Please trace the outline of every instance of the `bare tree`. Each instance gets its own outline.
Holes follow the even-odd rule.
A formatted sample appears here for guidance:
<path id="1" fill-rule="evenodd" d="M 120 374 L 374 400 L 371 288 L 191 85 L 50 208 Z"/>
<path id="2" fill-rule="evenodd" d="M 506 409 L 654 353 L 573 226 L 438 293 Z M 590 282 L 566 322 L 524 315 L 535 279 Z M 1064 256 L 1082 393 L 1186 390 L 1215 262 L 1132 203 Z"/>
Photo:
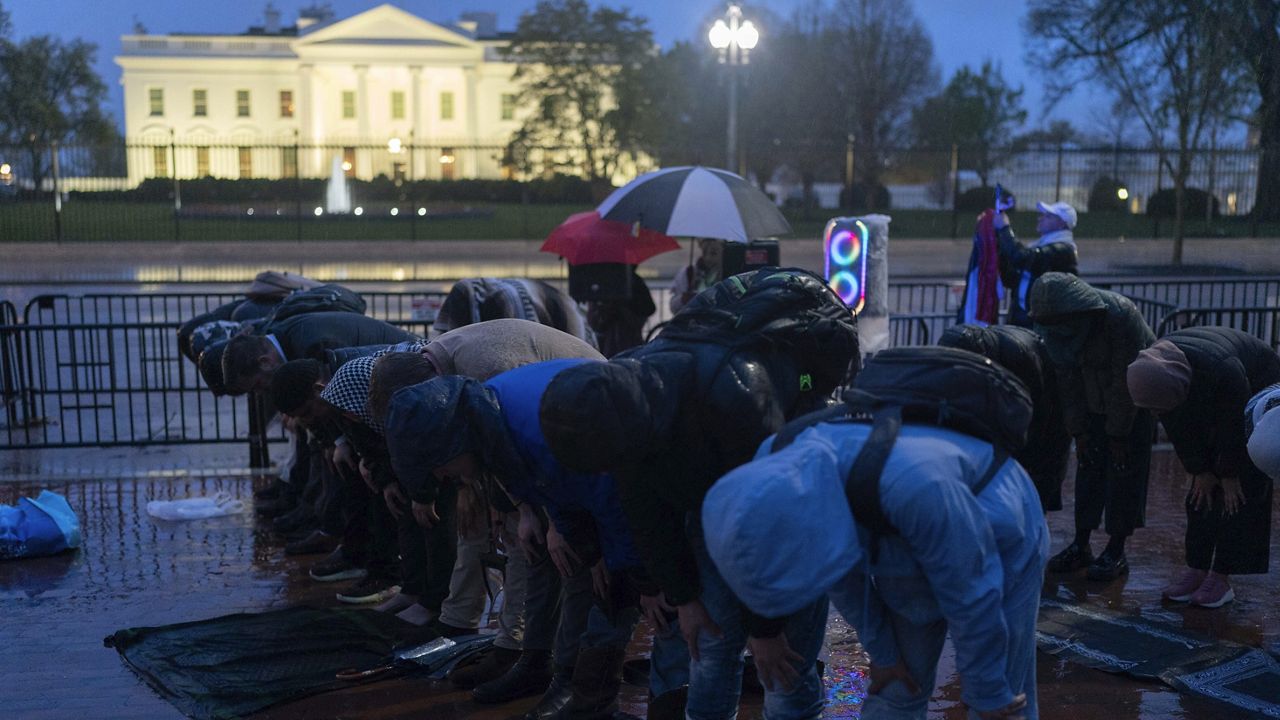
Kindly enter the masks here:
<path id="1" fill-rule="evenodd" d="M 1172 264 L 1181 265 L 1185 232 L 1184 199 L 1194 156 L 1208 127 L 1229 115 L 1243 93 L 1242 75 L 1232 49 L 1223 40 L 1219 17 L 1202 0 L 1032 0 L 1027 20 L 1028 31 L 1041 41 L 1031 59 L 1049 74 L 1051 97 L 1063 98 L 1076 83 L 1092 80 L 1100 82 L 1131 109 L 1146 129 L 1173 178 L 1175 195 L 1175 238 Z"/>

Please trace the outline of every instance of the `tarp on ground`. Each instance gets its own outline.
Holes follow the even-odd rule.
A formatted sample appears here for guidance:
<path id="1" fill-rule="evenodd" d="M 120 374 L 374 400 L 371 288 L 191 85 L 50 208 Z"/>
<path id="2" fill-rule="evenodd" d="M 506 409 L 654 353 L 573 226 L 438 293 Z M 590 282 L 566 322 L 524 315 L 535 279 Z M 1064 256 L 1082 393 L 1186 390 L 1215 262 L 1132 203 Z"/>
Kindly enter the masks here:
<path id="1" fill-rule="evenodd" d="M 335 678 L 336 673 L 349 668 L 370 669 L 391 662 L 395 649 L 424 642 L 435 634 L 385 613 L 362 610 L 297 607 L 278 611 L 236 614 L 205 620 L 158 627 L 139 627 L 119 631 L 104 639 L 148 685 L 189 717 L 213 720 L 242 717 L 275 704 L 351 685 Z"/>
<path id="2" fill-rule="evenodd" d="M 1175 689 L 1235 705 L 1232 717 L 1280 718 L 1280 664 L 1267 653 L 1259 649 L 1190 632 L 1174 624 L 1138 615 L 1127 615 L 1074 601 L 1045 597 L 1041 601 L 1037 630 L 1037 643 L 1040 650 L 1095 669 L 1163 682 Z"/>

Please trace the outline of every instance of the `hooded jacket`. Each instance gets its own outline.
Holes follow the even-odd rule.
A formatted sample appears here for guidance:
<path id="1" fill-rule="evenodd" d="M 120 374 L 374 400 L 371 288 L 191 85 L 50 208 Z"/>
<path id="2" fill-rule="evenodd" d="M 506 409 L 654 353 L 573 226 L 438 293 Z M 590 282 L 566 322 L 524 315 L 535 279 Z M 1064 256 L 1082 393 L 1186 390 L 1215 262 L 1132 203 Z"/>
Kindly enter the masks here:
<path id="1" fill-rule="evenodd" d="M 1067 432 L 1063 421 L 1062 406 L 1053 364 L 1040 337 L 1030 329 L 1009 325 L 983 327 L 975 325 L 959 325 L 947 329 L 939 340 L 939 345 L 967 350 L 984 356 L 1013 373 L 1027 387 L 1032 403 L 1033 411 L 1025 446 L 1013 456 L 1028 472 L 1036 486 L 1046 511 L 1062 510 L 1060 489 L 1066 473 L 1071 436 Z"/>
<path id="2" fill-rule="evenodd" d="M 558 372 L 588 361 L 565 359 L 526 365 L 496 376 L 485 383 L 459 376 L 443 376 L 397 391 L 392 397 L 387 424 L 387 439 L 395 472 L 416 496 L 434 495 L 434 489 L 424 491 L 424 485 L 435 485 L 434 470 L 462 453 L 475 453 L 485 472 L 493 475 L 514 498 L 544 507 L 558 530 L 576 545 L 581 544 L 583 529 L 566 517 L 572 511 L 584 511 L 592 517 L 606 563 L 611 570 L 628 570 L 640 565 L 612 476 L 606 474 L 573 472 L 555 459 L 543 436 L 538 419 L 539 404 L 546 386 Z"/>
<path id="3" fill-rule="evenodd" d="M 1105 415 L 1106 434 L 1112 438 L 1124 438 L 1129 434 L 1138 412 L 1131 399 L 1127 385 L 1127 369 L 1139 352 L 1152 344 L 1156 339 L 1132 301 L 1119 294 L 1095 288 L 1073 275 L 1051 271 L 1040 277 L 1030 290 L 1030 314 L 1055 368 L 1066 428 L 1073 437 L 1085 433 L 1089 413 Z"/>
<path id="4" fill-rule="evenodd" d="M 469 278 L 457 281 L 447 295 L 438 312 L 433 329 L 445 333 L 475 323 L 504 318 L 528 320 L 552 327 L 594 344 L 594 336 L 576 302 L 566 293 L 542 281 L 517 278 Z"/>
<path id="5" fill-rule="evenodd" d="M 1031 287 L 1040 276 L 1048 272 L 1059 272 L 1078 275 L 1078 255 L 1072 232 L 1068 229 L 1047 234 L 1034 245 L 1027 247 L 1016 240 L 1011 226 L 1007 225 L 997 231 L 1000 275 L 1005 286 L 1012 294 L 1007 321 L 1013 325 L 1030 326 L 1029 310 L 1029 292 Z"/>
<path id="6" fill-rule="evenodd" d="M 415 339 L 415 335 L 385 322 L 352 312 L 316 312 L 298 315 L 266 326 L 261 333 L 265 335 L 273 335 L 284 353 L 285 360 L 312 359 L 326 362 L 325 350 L 374 345 L 388 345 Z"/>
<path id="7" fill-rule="evenodd" d="M 1245 408 L 1251 397 L 1273 383 L 1280 382 L 1280 358 L 1272 348 L 1254 336 L 1238 330 L 1222 327 L 1194 327 L 1173 332 L 1163 338 L 1181 349 L 1193 371 L 1185 400 L 1175 409 L 1158 415 L 1179 458 L 1187 471 L 1192 474 L 1210 472 L 1219 477 L 1240 477 L 1241 471 L 1250 465 L 1247 447 Z"/>

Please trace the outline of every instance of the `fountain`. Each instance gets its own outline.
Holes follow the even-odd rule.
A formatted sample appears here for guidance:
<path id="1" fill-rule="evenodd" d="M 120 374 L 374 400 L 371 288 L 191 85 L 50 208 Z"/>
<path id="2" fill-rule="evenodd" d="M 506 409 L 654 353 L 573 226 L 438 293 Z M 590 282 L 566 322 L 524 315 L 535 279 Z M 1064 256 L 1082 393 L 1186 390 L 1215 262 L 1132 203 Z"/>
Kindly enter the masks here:
<path id="1" fill-rule="evenodd" d="M 326 213 L 338 213 L 345 214 L 351 212 L 351 196 L 343 167 L 343 160 L 341 156 L 334 156 L 331 166 L 331 175 L 327 186 L 325 206 Z"/>

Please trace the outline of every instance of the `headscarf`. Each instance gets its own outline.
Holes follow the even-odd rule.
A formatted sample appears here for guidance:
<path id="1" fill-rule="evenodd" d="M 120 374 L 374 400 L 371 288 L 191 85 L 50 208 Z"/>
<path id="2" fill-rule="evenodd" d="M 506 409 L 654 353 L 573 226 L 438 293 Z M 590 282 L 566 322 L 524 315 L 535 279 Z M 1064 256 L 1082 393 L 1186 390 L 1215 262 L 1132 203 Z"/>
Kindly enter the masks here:
<path id="1" fill-rule="evenodd" d="M 356 416 L 360 422 L 380 434 L 385 434 L 385 428 L 372 415 L 368 409 L 369 386 L 375 359 L 372 355 L 353 359 L 343 364 L 335 373 L 321 394 L 321 398 L 340 410 Z"/>
<path id="2" fill-rule="evenodd" d="M 1161 413 L 1171 411 L 1186 401 L 1192 378 L 1192 370 L 1185 353 L 1172 342 L 1163 338 L 1142 351 L 1127 368 L 1127 384 L 1131 398 L 1137 407 L 1150 409 Z"/>

